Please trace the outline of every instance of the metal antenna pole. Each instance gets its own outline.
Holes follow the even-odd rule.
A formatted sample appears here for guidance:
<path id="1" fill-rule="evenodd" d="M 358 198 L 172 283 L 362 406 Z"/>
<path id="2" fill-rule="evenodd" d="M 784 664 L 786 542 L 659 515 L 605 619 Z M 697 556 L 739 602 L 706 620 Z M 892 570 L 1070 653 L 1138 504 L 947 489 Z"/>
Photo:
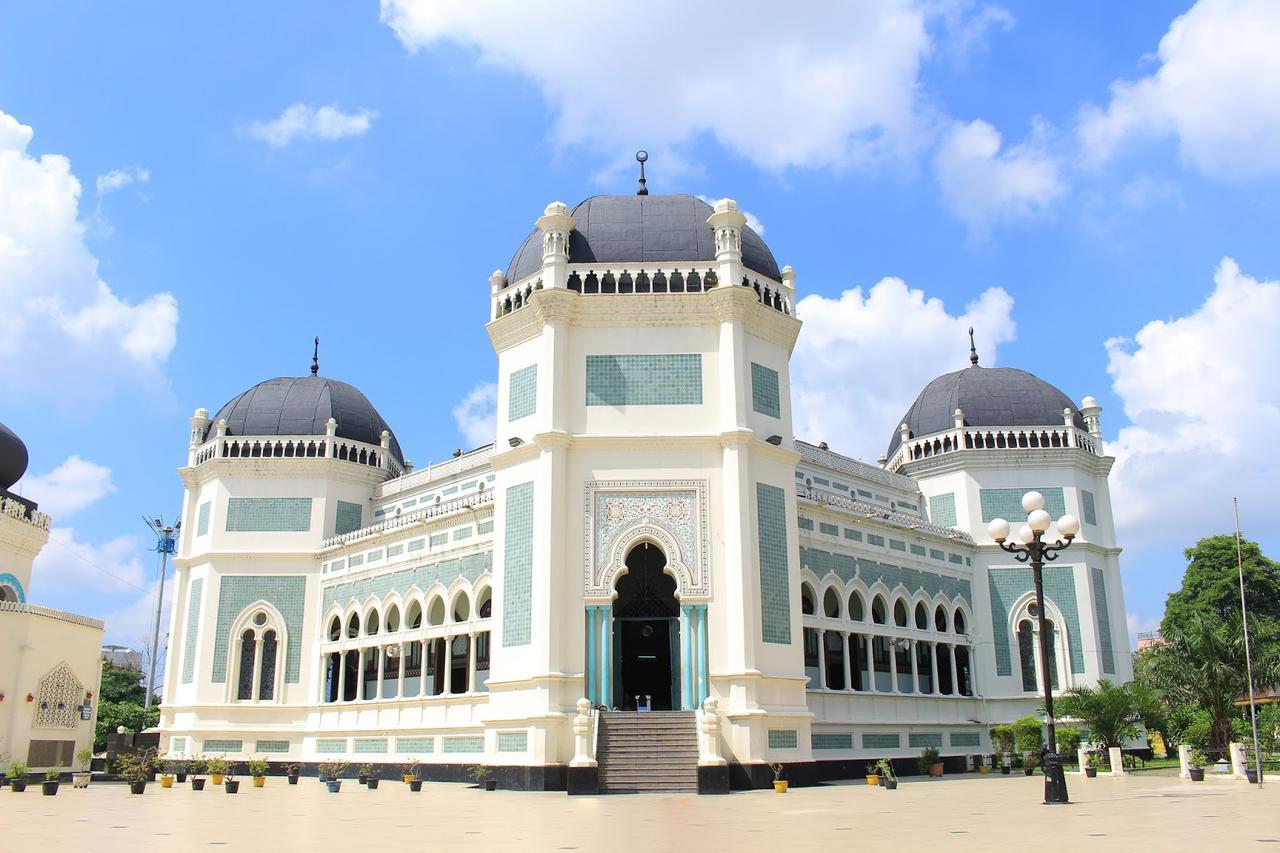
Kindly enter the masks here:
<path id="1" fill-rule="evenodd" d="M 167 571 L 167 558 L 172 549 L 173 541 L 171 537 L 174 528 L 162 527 L 160 519 L 153 521 L 147 520 L 148 525 L 159 536 L 156 548 L 160 555 L 160 571 L 149 657 L 149 669 L 146 695 L 144 701 L 144 708 L 149 709 L 153 701 L 158 650 L 158 641 L 163 601 L 165 578 Z"/>
<path id="2" fill-rule="evenodd" d="M 1256 713 L 1256 703 L 1252 675 L 1250 642 L 1249 637 L 1243 568 L 1238 498 L 1233 497 L 1233 505 L 1235 520 L 1235 536 L 1236 540 L 1244 638 L 1254 751 L 1258 784 L 1261 785 L 1263 780 Z"/>

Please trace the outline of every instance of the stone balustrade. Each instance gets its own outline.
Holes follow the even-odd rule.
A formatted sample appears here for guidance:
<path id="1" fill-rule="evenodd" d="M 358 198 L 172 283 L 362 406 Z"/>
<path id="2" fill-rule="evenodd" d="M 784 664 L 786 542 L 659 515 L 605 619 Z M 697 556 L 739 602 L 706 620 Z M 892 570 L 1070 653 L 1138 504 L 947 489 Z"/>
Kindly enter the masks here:
<path id="1" fill-rule="evenodd" d="M 195 449 L 192 456 L 192 464 L 197 466 L 221 459 L 281 459 L 326 458 L 387 470 L 393 476 L 400 476 L 405 470 L 385 447 L 333 436 L 298 435 L 294 436 L 224 436 L 212 438 Z"/>
<path id="2" fill-rule="evenodd" d="M 1077 449 L 1096 455 L 1104 455 L 1101 443 L 1086 431 L 1060 424 L 1055 426 L 1031 427 L 1000 427 L 980 428 L 962 427 L 904 441 L 886 464 L 888 470 L 896 472 L 911 463 L 955 452 L 972 450 Z"/>
<path id="3" fill-rule="evenodd" d="M 929 533 L 973 545 L 974 540 L 968 533 L 954 528 L 940 526 L 929 522 L 918 516 L 893 511 L 877 505 L 832 494 L 797 484 L 796 489 L 797 497 L 814 503 L 832 506 L 856 513 L 865 517 L 879 520 L 895 526 Z"/>
<path id="4" fill-rule="evenodd" d="M 44 617 L 100 630 L 104 629 L 104 623 L 99 620 L 51 608 L 25 603 L 0 601 L 0 613 L 22 613 Z"/>
<path id="5" fill-rule="evenodd" d="M 493 503 L 493 490 L 486 490 L 408 512 L 350 532 L 325 539 L 321 545 L 321 549 L 345 545 L 403 527 L 414 525 L 427 520 L 474 509 Z"/>
<path id="6" fill-rule="evenodd" d="M 50 516 L 36 510 L 26 501 L 15 496 L 0 497 L 0 512 L 7 516 L 26 523 L 43 530 L 48 530 L 50 526 Z"/>

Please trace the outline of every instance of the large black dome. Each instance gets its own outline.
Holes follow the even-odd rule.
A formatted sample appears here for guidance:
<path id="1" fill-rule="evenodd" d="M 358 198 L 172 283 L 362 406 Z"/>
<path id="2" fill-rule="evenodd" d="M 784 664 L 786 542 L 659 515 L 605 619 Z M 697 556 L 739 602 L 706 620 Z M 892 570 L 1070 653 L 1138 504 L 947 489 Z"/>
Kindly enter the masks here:
<path id="1" fill-rule="evenodd" d="M 7 490 L 20 480 L 25 473 L 29 460 L 27 448 L 20 438 L 2 423 L 0 423 L 0 489 Z"/>
<path id="2" fill-rule="evenodd" d="M 1064 408 L 1077 409 L 1076 404 L 1060 390 L 1030 373 L 1014 368 L 986 368 L 977 365 L 935 378 L 921 392 L 900 423 L 906 423 L 913 438 L 953 429 L 953 412 L 958 408 L 963 411 L 965 425 L 979 427 L 1014 426 L 1053 426 L 1062 424 Z M 886 454 L 891 457 L 900 444 L 900 431 L 895 429 Z M 1083 417 L 1075 410 L 1074 421 L 1077 428 L 1086 429 Z"/>
<path id="3" fill-rule="evenodd" d="M 382 430 L 390 432 L 390 452 L 402 466 L 404 461 L 395 434 L 363 393 L 350 384 L 314 375 L 304 377 L 281 377 L 262 382 L 226 403 L 212 419 L 215 425 L 222 419 L 227 420 L 227 434 L 256 436 L 275 435 L 324 435 L 329 417 L 337 422 L 336 436 L 375 445 L 380 445 Z"/>
<path id="4" fill-rule="evenodd" d="M 660 196 L 621 195 L 590 197 L 571 210 L 576 226 L 570 237 L 569 263 L 636 263 L 714 261 L 715 255 L 712 229 L 707 222 L 713 211 L 710 205 L 695 196 L 680 194 Z M 742 228 L 742 254 L 744 267 L 776 280 L 780 279 L 780 271 L 773 255 L 760 236 L 749 227 Z M 507 270 L 507 281 L 515 282 L 537 271 L 542 265 L 542 234 L 535 228 L 515 254 Z"/>

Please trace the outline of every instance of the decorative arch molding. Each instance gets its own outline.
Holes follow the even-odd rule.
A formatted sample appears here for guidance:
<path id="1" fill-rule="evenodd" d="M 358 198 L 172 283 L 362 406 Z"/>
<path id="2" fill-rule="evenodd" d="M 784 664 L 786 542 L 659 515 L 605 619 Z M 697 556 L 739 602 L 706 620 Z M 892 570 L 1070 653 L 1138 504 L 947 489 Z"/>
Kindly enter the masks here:
<path id="1" fill-rule="evenodd" d="M 706 598 L 710 596 L 709 545 L 709 527 L 707 521 L 707 480 L 635 480 L 631 481 L 592 481 L 585 485 L 584 514 L 584 595 L 589 598 L 611 598 L 617 579 L 626 571 L 625 559 L 631 548 L 642 542 L 650 542 L 662 548 L 667 557 L 667 570 L 677 581 L 676 595 L 681 598 Z"/>
<path id="2" fill-rule="evenodd" d="M 17 577 L 11 573 L 5 572 L 0 574 L 0 587 L 4 587 L 11 591 L 13 599 L 5 598 L 2 600 L 11 600 L 17 603 L 25 603 L 25 592 L 23 586 Z"/>

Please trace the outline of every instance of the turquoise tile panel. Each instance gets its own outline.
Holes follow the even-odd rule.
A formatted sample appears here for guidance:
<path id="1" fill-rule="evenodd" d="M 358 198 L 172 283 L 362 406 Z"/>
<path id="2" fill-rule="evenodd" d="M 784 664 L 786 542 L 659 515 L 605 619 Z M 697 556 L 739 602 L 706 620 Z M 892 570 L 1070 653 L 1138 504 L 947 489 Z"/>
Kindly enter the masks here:
<path id="1" fill-rule="evenodd" d="M 527 751 L 528 747 L 528 733 L 523 731 L 521 732 L 499 732 L 497 735 L 497 751 L 501 753 L 522 753 Z"/>
<path id="2" fill-rule="evenodd" d="M 929 510 L 931 523 L 946 527 L 953 527 L 957 525 L 956 499 L 954 492 L 929 497 Z"/>
<path id="3" fill-rule="evenodd" d="M 770 729 L 768 732 L 768 748 L 773 749 L 798 749 L 798 734 L 797 730 L 789 729 Z"/>
<path id="4" fill-rule="evenodd" d="M 355 738 L 353 742 L 353 752 L 356 754 L 387 754 L 388 738 Z"/>
<path id="5" fill-rule="evenodd" d="M 316 752 L 320 754 L 342 754 L 347 752 L 347 741 L 344 737 L 339 739 L 318 739 L 316 742 Z"/>
<path id="6" fill-rule="evenodd" d="M 249 605 L 259 600 L 267 601 L 284 617 L 287 634 L 285 645 L 285 682 L 298 683 L 300 679 L 300 663 L 302 643 L 302 626 L 305 601 L 305 578 L 298 576 L 223 576 L 220 580 L 216 628 L 213 653 L 212 682 L 225 683 L 227 654 L 231 624 Z"/>
<path id="7" fill-rule="evenodd" d="M 942 748 L 943 744 L 943 737 L 941 733 L 910 733 L 908 737 L 908 744 L 909 748 L 918 749 L 922 749 L 929 747 Z"/>
<path id="8" fill-rule="evenodd" d="M 225 530 L 229 532 L 305 532 L 310 529 L 312 498 L 268 498 L 230 497 L 228 503 Z"/>
<path id="9" fill-rule="evenodd" d="M 1081 490 L 1082 506 L 1082 515 L 1085 523 L 1095 526 L 1098 524 L 1097 519 L 1095 497 L 1092 492 L 1085 490 Z"/>
<path id="10" fill-rule="evenodd" d="M 537 364 L 511 372 L 508 389 L 509 401 L 508 421 L 514 421 L 534 414 L 536 410 Z"/>
<path id="11" fill-rule="evenodd" d="M 193 682 L 196 657 L 196 647 L 204 579 L 199 578 L 192 581 L 190 586 L 186 619 L 184 630 L 182 671 L 181 680 L 183 684 L 189 684 Z"/>
<path id="12" fill-rule="evenodd" d="M 206 755 L 210 755 L 226 753 L 238 753 L 242 752 L 243 744 L 242 740 L 224 739 L 205 739 L 202 744 L 202 750 Z"/>
<path id="13" fill-rule="evenodd" d="M 763 483 L 757 483 L 758 544 L 760 571 L 762 638 L 765 643 L 787 644 L 791 643 L 789 592 L 789 576 L 785 494 L 781 488 Z"/>
<path id="14" fill-rule="evenodd" d="M 979 733 L 973 732 L 967 732 L 963 733 L 955 732 L 949 733 L 949 742 L 951 747 L 979 747 L 981 742 Z"/>
<path id="15" fill-rule="evenodd" d="M 1027 514 L 1022 507 L 1022 497 L 1028 491 L 1039 491 L 1045 499 L 1045 508 L 1055 520 L 1066 513 L 1064 492 L 1061 487 L 1031 487 L 1008 489 L 980 489 L 980 501 L 984 524 L 998 518 L 1003 518 L 1011 522 L 1015 530 L 1025 521 Z"/>
<path id="16" fill-rule="evenodd" d="M 400 754 L 413 755 L 430 754 L 434 753 L 434 737 L 402 737 L 396 739 L 396 752 Z"/>
<path id="17" fill-rule="evenodd" d="M 357 503 L 338 500 L 336 504 L 335 526 L 334 531 L 337 536 L 360 529 L 362 525 L 362 515 L 363 507 Z"/>
<path id="18" fill-rule="evenodd" d="M 209 531 L 210 524 L 211 502 L 205 502 L 199 506 L 198 510 L 197 529 L 197 535 L 200 536 L 206 535 Z"/>
<path id="19" fill-rule="evenodd" d="M 853 734 L 827 733 L 812 733 L 812 750 L 847 750 L 853 748 Z"/>
<path id="20" fill-rule="evenodd" d="M 1006 569 L 991 569 L 988 573 L 997 675 L 1012 676 L 1009 619 L 1012 605 L 1020 597 L 1033 589 L 1033 574 L 1031 568 L 1010 568 Z M 1063 614 L 1066 626 L 1072 673 L 1084 674 L 1084 659 L 1080 639 L 1080 623 L 1073 569 L 1069 567 L 1048 567 L 1043 570 L 1044 597 L 1054 603 Z"/>
<path id="21" fill-rule="evenodd" d="M 534 498 L 534 484 L 529 482 L 509 487 L 506 491 L 504 547 L 502 632 L 502 643 L 504 647 L 528 645 L 531 641 L 532 586 Z"/>
<path id="22" fill-rule="evenodd" d="M 751 366 L 752 390 L 752 401 L 753 411 L 774 418 L 780 418 L 780 406 L 779 375 L 777 371 L 753 362 Z"/>
<path id="23" fill-rule="evenodd" d="M 1102 671 L 1106 674 L 1115 674 L 1115 664 L 1106 588 L 1105 579 L 1102 569 L 1097 568 L 1091 568 L 1094 591 L 1094 598 L 1102 666 Z"/>
<path id="24" fill-rule="evenodd" d="M 862 734 L 862 740 L 863 748 L 880 750 L 887 749 L 896 749 L 900 748 L 900 735 L 896 734 Z"/>
<path id="25" fill-rule="evenodd" d="M 271 754 L 276 754 L 287 753 L 290 748 L 290 742 L 287 740 L 256 740 L 254 753 Z"/>
<path id="26" fill-rule="evenodd" d="M 446 754 L 473 753 L 484 753 L 484 736 L 456 736 L 450 737 L 446 736 L 442 740 L 442 751 Z"/>
<path id="27" fill-rule="evenodd" d="M 703 399 L 701 354 L 623 355 L 587 355 L 586 360 L 586 406 L 666 405 L 699 405 Z"/>

